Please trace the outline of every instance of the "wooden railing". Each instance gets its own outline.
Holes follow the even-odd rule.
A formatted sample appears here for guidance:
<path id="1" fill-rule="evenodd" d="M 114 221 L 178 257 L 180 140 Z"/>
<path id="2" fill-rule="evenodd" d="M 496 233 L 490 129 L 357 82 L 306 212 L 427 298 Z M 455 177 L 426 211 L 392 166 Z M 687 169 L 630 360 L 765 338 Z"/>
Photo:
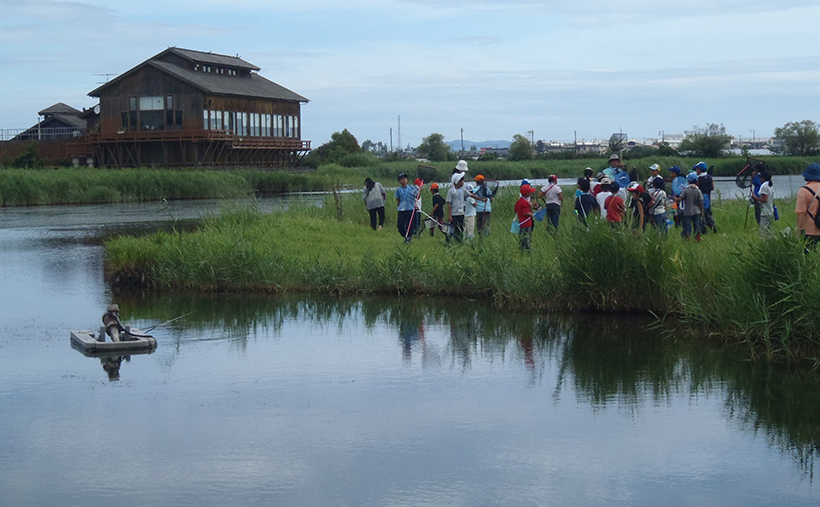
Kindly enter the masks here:
<path id="1" fill-rule="evenodd" d="M 202 130 L 168 130 L 146 131 L 128 131 L 114 134 L 106 133 L 88 133 L 68 145 L 69 156 L 84 156 L 93 154 L 93 145 L 101 144 L 163 142 L 223 142 L 228 143 L 231 149 L 279 149 L 303 151 L 310 150 L 310 141 L 297 139 L 264 137 L 236 136 L 233 132 L 224 130 Z"/>

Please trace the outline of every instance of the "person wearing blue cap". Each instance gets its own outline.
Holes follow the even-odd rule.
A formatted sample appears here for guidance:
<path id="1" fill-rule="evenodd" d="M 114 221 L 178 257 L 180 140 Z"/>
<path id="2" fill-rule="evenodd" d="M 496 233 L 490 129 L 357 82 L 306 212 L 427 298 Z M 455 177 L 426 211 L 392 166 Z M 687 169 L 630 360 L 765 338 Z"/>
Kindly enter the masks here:
<path id="1" fill-rule="evenodd" d="M 694 230 L 696 241 L 700 241 L 701 216 L 703 208 L 703 196 L 701 191 L 697 185 L 698 178 L 696 173 L 690 172 L 686 178 L 688 184 L 676 198 L 681 214 L 681 222 L 682 228 L 681 237 L 687 241 L 691 235 Z"/>
<path id="2" fill-rule="evenodd" d="M 712 228 L 713 232 L 717 233 L 715 221 L 712 214 L 711 197 L 711 193 L 714 188 L 714 183 L 712 178 L 708 173 L 708 167 L 706 163 L 702 161 L 692 167 L 697 173 L 697 184 L 703 195 L 703 218 L 701 222 L 701 233 L 706 234 L 707 228 Z"/>
<path id="3" fill-rule="evenodd" d="M 820 241 L 820 227 L 818 227 L 820 208 L 820 165 L 813 163 L 808 165 L 803 174 L 806 184 L 798 190 L 795 209 L 796 215 L 796 229 L 801 232 L 804 238 L 807 242 L 807 247 L 814 248 Z"/>

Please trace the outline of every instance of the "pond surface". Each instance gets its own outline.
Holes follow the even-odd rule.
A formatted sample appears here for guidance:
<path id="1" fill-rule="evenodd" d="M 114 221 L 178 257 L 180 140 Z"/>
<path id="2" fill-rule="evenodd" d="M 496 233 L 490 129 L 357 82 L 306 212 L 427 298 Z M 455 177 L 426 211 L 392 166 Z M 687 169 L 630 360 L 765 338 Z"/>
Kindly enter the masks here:
<path id="1" fill-rule="evenodd" d="M 101 238 L 120 233 L 141 233 L 168 226 L 153 205 L 14 209 L 0 213 L 0 504 L 49 506 L 238 505 L 466 505 L 819 505 L 820 493 L 812 475 L 820 437 L 820 386 L 816 373 L 750 363 L 738 353 L 679 338 L 674 329 L 653 329 L 646 320 L 585 315 L 577 318 L 501 311 L 474 301 L 421 299 L 348 299 L 256 296 L 152 295 L 113 296 L 103 281 Z M 159 343 L 156 353 L 121 359 L 87 357 L 69 346 L 69 330 L 96 328 L 106 304 L 118 301 L 125 320 L 143 328 L 185 314 L 189 316 L 153 332 Z M 203 203 L 177 203 L 176 218 L 201 216 Z"/>

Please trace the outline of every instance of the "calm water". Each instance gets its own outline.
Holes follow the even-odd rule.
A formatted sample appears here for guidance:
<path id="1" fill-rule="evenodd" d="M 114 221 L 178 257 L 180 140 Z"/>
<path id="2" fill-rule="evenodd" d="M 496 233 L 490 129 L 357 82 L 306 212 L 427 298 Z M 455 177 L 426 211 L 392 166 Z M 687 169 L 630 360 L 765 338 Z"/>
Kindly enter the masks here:
<path id="1" fill-rule="evenodd" d="M 100 238 L 124 232 L 141 233 L 166 225 L 154 205 L 2 210 L 0 225 L 0 505 L 83 506 L 137 505 L 355 505 L 819 505 L 820 492 L 812 477 L 820 436 L 820 384 L 815 373 L 750 364 L 742 355 L 675 338 L 674 330 L 647 329 L 644 321 L 622 318 L 567 318 L 505 312 L 471 301 L 212 296 L 112 296 L 103 281 Z M 190 312 L 188 317 L 154 333 L 160 345 L 155 353 L 124 358 L 112 380 L 99 358 L 86 357 L 69 346 L 69 330 L 94 328 L 111 298 L 121 305 L 124 319 L 144 327 Z M 175 203 L 175 219 L 192 218 L 207 212 L 208 203 Z"/>

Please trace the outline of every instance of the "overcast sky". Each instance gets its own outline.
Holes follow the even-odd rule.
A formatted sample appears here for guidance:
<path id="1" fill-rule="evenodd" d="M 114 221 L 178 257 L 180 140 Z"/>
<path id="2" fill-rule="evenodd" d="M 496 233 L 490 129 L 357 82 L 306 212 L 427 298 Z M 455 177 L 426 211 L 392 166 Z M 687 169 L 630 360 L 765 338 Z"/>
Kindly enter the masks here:
<path id="1" fill-rule="evenodd" d="M 0 129 L 23 128 L 36 123 L 38 111 L 60 100 L 79 109 L 95 104 L 86 94 L 106 78 L 97 74 L 122 73 L 170 46 L 236 55 L 262 68 L 260 74 L 310 99 L 302 108 L 303 137 L 318 145 L 328 140 L 333 132 L 348 128 L 358 139 L 388 142 L 390 126 L 397 145 L 397 116 L 401 116 L 401 144 L 417 146 L 425 135 L 438 131 L 448 140 L 458 139 L 461 127 L 467 140 L 510 140 L 514 134 L 534 131 L 535 139 L 564 140 L 604 138 L 621 129 L 633 138 L 679 133 L 705 123 L 723 123 L 731 135 L 765 137 L 787 122 L 808 119 L 820 122 L 820 1 L 798 0 L 626 0 L 622 1 L 574 0 L 350 0 L 343 2 L 322 0 L 168 1 L 102 1 L 0 0 L 0 69 Z"/>

